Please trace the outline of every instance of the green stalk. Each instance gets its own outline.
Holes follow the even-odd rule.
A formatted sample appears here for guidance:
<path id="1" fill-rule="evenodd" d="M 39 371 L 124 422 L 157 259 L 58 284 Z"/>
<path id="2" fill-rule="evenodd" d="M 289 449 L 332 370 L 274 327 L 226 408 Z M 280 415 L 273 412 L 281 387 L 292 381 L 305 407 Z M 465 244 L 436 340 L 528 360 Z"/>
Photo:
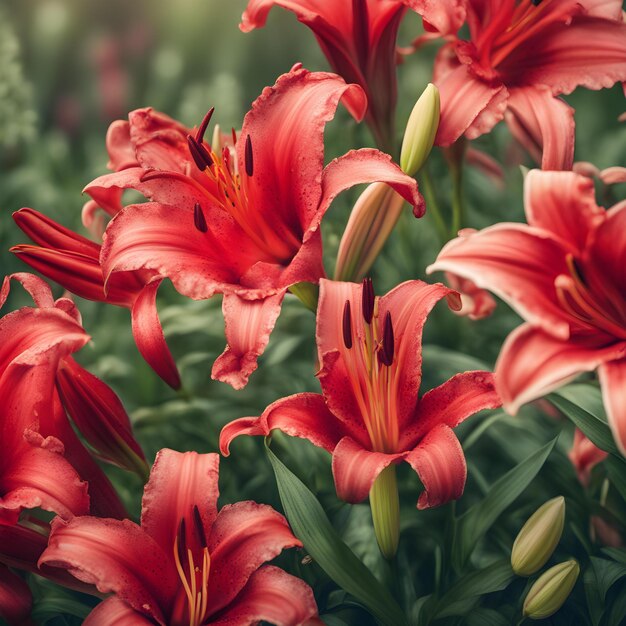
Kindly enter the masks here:
<path id="1" fill-rule="evenodd" d="M 395 465 L 391 464 L 383 470 L 376 479 L 370 491 L 370 503 L 374 528 L 378 544 L 382 554 L 387 559 L 392 559 L 396 554 L 399 538 L 399 498 Z"/>

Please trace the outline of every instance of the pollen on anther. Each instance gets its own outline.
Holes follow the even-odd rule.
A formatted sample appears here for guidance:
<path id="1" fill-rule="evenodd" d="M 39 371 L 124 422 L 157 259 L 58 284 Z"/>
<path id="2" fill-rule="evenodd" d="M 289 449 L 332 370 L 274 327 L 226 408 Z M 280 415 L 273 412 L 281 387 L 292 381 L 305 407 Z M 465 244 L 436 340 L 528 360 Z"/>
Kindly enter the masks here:
<path id="1" fill-rule="evenodd" d="M 253 158 L 253 152 L 251 139 L 249 135 L 247 135 L 245 145 L 245 167 L 246 173 L 249 177 L 253 176 L 254 167 Z"/>
<path id="2" fill-rule="evenodd" d="M 199 203 L 195 203 L 194 208 L 194 224 L 197 230 L 204 233 L 208 231 L 208 226 L 201 206 Z"/>
<path id="3" fill-rule="evenodd" d="M 344 345 L 348 349 L 352 349 L 352 335 L 351 312 L 351 308 L 350 301 L 346 300 L 344 305 L 343 314 L 342 325 Z"/>
<path id="4" fill-rule="evenodd" d="M 197 143 L 200 144 L 203 142 L 205 134 L 211 119 L 214 112 L 214 107 L 211 107 L 203 119 L 199 127 L 195 138 Z"/>
<path id="5" fill-rule="evenodd" d="M 387 311 L 384 322 L 382 347 L 381 348 L 381 362 L 385 365 L 389 366 L 393 363 L 394 353 L 394 332 L 390 312 Z"/>
<path id="6" fill-rule="evenodd" d="M 372 321 L 374 311 L 375 301 L 375 297 L 372 280 L 372 279 L 368 277 L 363 280 L 362 287 L 362 312 L 364 320 L 369 325 Z"/>
<path id="7" fill-rule="evenodd" d="M 209 153 L 203 145 L 199 143 L 189 134 L 187 138 L 189 150 L 192 157 L 197 167 L 200 171 L 204 171 L 207 168 L 213 166 L 213 160 Z"/>
<path id="8" fill-rule="evenodd" d="M 200 513 L 197 505 L 193 505 L 193 518 L 196 531 L 201 547 L 205 548 L 208 544 L 207 543 L 204 527 Z"/>
<path id="9" fill-rule="evenodd" d="M 186 531 L 185 518 L 183 517 L 180 522 L 177 535 L 178 551 L 178 558 L 181 563 L 187 558 L 186 539 Z"/>

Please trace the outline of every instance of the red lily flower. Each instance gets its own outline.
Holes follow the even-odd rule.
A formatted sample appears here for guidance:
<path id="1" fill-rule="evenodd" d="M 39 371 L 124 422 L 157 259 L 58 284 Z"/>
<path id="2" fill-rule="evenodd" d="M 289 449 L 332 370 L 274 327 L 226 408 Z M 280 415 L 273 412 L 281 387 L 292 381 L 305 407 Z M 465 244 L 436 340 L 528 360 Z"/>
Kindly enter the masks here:
<path id="1" fill-rule="evenodd" d="M 621 0 L 449 0 L 444 3 L 452 17 L 447 25 L 441 26 L 442 3 L 433 3 L 434 18 L 429 7 L 420 12 L 432 28 L 453 41 L 440 50 L 433 75 L 441 95 L 441 120 L 436 141 L 440 145 L 450 145 L 463 134 L 470 140 L 490 131 L 495 124 L 505 118 L 514 135 L 540 160 L 543 169 L 571 169 L 574 149 L 574 128 L 573 109 L 555 96 L 571 93 L 578 86 L 596 89 L 611 87 L 615 82 L 626 80 L 626 25 L 623 21 Z M 461 39 L 457 34 L 460 10 L 469 29 L 469 40 Z"/>
<path id="2" fill-rule="evenodd" d="M 72 301 L 65 298 L 54 301 L 48 284 L 33 275 L 16 274 L 6 278 L 0 291 L 0 307 L 8 296 L 10 278 L 18 280 L 34 298 L 37 308 L 26 307 L 0 318 L 0 396 L 2 453 L 0 457 L 0 522 L 15 524 L 22 509 L 40 507 L 66 517 L 88 513 L 90 504 L 94 513 L 124 517 L 125 510 L 111 484 L 80 441 L 66 417 L 64 406 L 97 454 L 109 461 L 134 469 L 146 463 L 140 447 L 133 438 L 127 415 L 112 390 L 73 361 L 71 354 L 86 344 L 89 338 L 80 324 L 80 315 Z"/>
<path id="3" fill-rule="evenodd" d="M 107 283 L 119 272 L 151 271 L 170 278 L 179 292 L 194 299 L 206 299 L 217 293 L 224 293 L 223 309 L 228 347 L 214 364 L 212 376 L 237 388 L 244 387 L 266 345 L 288 287 L 302 281 L 316 282 L 323 275 L 320 221 L 337 193 L 358 183 L 380 181 L 388 183 L 423 215 L 423 204 L 414 180 L 402 173 L 387 155 L 370 149 L 352 151 L 324 167 L 323 130 L 342 98 L 357 117 L 362 117 L 366 104 L 363 92 L 357 85 L 348 85 L 335 74 L 311 73 L 297 66 L 261 94 L 245 118 L 239 140 L 216 151 L 203 142 L 212 110 L 194 135 L 188 136 L 186 163 L 194 162 L 181 173 L 181 148 L 170 132 L 160 145 L 172 163 L 170 171 L 131 167 L 95 180 L 86 190 L 94 196 L 105 190 L 135 188 L 153 201 L 126 207 L 113 218 L 104 236 L 101 260 Z"/>
<path id="4" fill-rule="evenodd" d="M 579 480 L 582 485 L 588 487 L 592 469 L 599 463 L 605 460 L 608 455 L 608 453 L 600 449 L 587 438 L 582 431 L 577 428 L 575 430 L 573 444 L 568 456 L 576 471 Z"/>
<path id="5" fill-rule="evenodd" d="M 116 594 L 96 607 L 85 621 L 85 625 L 156 624 L 168 626 L 219 624 L 254 624 L 264 621 L 287 626 L 300 624 L 318 614 L 311 589 L 302 581 L 275 567 L 263 564 L 277 556 L 284 548 L 302 546 L 291 532 L 285 518 L 268 506 L 248 501 L 225 506 L 217 512 L 219 455 L 215 454 L 180 453 L 165 449 L 159 452 L 144 492 L 141 525 L 130 522 L 90 517 L 77 517 L 66 523 L 58 518 L 54 520 L 49 545 L 40 560 L 40 564 L 65 568 L 80 580 L 95 584 L 100 592 Z"/>
<path id="6" fill-rule="evenodd" d="M 228 455 L 231 441 L 239 435 L 267 435 L 274 429 L 306 439 L 332 453 L 332 466 L 338 496 L 349 502 L 359 502 L 366 497 L 379 474 L 389 465 L 407 461 L 418 474 L 425 488 L 418 501 L 419 509 L 440 505 L 463 494 L 466 475 L 466 464 L 461 446 L 452 429 L 480 409 L 499 407 L 500 401 L 494 390 L 492 373 L 484 372 L 467 372 L 457 375 L 418 399 L 421 376 L 421 344 L 422 330 L 428 314 L 437 301 L 447 296 L 451 306 L 458 307 L 458 294 L 440 284 L 429 285 L 420 281 L 407 281 L 377 299 L 367 278 L 362 285 L 324 280 L 320 282 L 320 295 L 317 320 L 317 341 L 321 369 L 318 375 L 324 394 L 302 393 L 276 401 L 258 418 L 241 418 L 224 427 L 220 437 L 221 454 Z"/>
<path id="7" fill-rule="evenodd" d="M 608 419 L 618 446 L 626 452 L 626 404 L 624 397 L 626 374 L 626 285 L 624 281 L 623 261 L 626 250 L 626 203 L 622 202 L 607 211 L 595 204 L 593 180 L 570 172 L 543 172 L 534 170 L 527 175 L 525 183 L 525 205 L 528 224 L 499 224 L 448 242 L 428 271 L 445 270 L 469 278 L 480 287 L 489 289 L 506 301 L 527 321 L 510 335 L 503 345 L 496 367 L 498 386 L 506 410 L 514 414 L 523 403 L 542 396 L 583 372 L 598 369 Z"/>
<path id="8" fill-rule="evenodd" d="M 348 82 L 360 85 L 367 95 L 368 107 L 365 119 L 370 127 L 379 147 L 387 151 L 394 151 L 394 120 L 397 95 L 396 66 L 396 41 L 399 25 L 406 10 L 405 2 L 394 0 L 337 0 L 333 2 L 321 2 L 317 0 L 250 0 L 242 18 L 240 28 L 244 33 L 264 26 L 270 9 L 276 5 L 292 11 L 300 21 L 311 29 L 334 71 Z"/>
<path id="9" fill-rule="evenodd" d="M 0 563 L 0 617 L 10 626 L 33 626 L 34 622 L 30 619 L 30 615 L 32 602 L 32 595 L 28 586 L 24 580 L 13 572 L 7 567 Z"/>

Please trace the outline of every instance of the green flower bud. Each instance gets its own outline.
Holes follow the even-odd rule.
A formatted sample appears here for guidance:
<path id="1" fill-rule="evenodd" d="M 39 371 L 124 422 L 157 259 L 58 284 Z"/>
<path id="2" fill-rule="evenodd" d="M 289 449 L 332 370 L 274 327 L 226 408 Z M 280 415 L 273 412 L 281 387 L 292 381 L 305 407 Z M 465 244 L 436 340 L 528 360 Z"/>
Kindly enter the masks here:
<path id="1" fill-rule="evenodd" d="M 531 619 L 543 619 L 552 615 L 561 608 L 576 583 L 580 570 L 578 562 L 572 559 L 551 568 L 541 575 L 532 586 L 526 597 L 523 607 L 523 615 Z"/>
<path id="2" fill-rule="evenodd" d="M 539 570 L 551 556 L 561 537 L 564 525 L 565 513 L 565 499 L 560 496 L 545 502 L 526 522 L 517 536 L 512 549 L 511 564 L 515 573 L 521 576 L 530 576 Z"/>
<path id="3" fill-rule="evenodd" d="M 415 105 L 408 120 L 401 150 L 400 164 L 403 171 L 412 176 L 420 170 L 427 158 L 433 146 L 438 127 L 440 115 L 440 101 L 439 92 L 436 86 L 429 83 Z"/>
<path id="4" fill-rule="evenodd" d="M 396 554 L 399 538 L 399 499 L 395 465 L 391 464 L 383 470 L 376 479 L 370 491 L 370 503 L 375 533 L 380 550 L 385 558 L 390 559 Z"/>

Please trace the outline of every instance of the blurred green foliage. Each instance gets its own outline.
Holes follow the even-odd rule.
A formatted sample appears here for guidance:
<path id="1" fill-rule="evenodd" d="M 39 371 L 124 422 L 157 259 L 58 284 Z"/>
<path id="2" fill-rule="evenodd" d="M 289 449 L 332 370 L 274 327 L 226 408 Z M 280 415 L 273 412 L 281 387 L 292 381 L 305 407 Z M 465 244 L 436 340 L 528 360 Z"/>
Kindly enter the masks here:
<path id="1" fill-rule="evenodd" d="M 245 1 L 185 0 L 170 2 L 111 0 L 0 0 L 0 265 L 3 274 L 26 270 L 7 250 L 27 239 L 12 223 L 11 212 L 28 205 L 80 232 L 81 188 L 106 170 L 104 139 L 108 123 L 139 106 L 152 106 L 193 127 L 211 105 L 216 107 L 215 119 L 224 127 L 239 127 L 243 116 L 262 88 L 299 60 L 310 70 L 328 67 L 311 34 L 287 12 L 274 9 L 265 29 L 245 35 L 236 28 Z M 236 417 L 259 414 L 272 400 L 295 392 L 319 389 L 315 377 L 314 316 L 289 296 L 269 344 L 247 389 L 238 392 L 209 378 L 211 364 L 225 347 L 219 297 L 207 302 L 189 302 L 168 285 L 159 292 L 159 307 L 164 330 L 182 374 L 184 389 L 174 394 L 142 361 L 131 338 L 128 311 L 85 301 L 77 302 L 93 342 L 80 353 L 79 360 L 115 388 L 125 403 L 149 460 L 162 447 L 203 452 L 216 451 L 220 427 Z M 469 472 L 466 493 L 458 504 L 418 513 L 414 507 L 420 486 L 414 473 L 400 467 L 402 532 L 395 583 L 398 598 L 418 598 L 440 591 L 454 578 L 444 562 L 449 561 L 450 520 L 481 500 L 500 476 L 559 434 L 559 441 L 536 480 L 499 518 L 472 555 L 471 567 L 483 568 L 508 555 L 512 541 L 523 522 L 543 501 L 561 493 L 567 498 L 568 514 L 565 535 L 550 563 L 576 556 L 586 567 L 591 554 L 604 558 L 590 536 L 590 514 L 601 515 L 624 528 L 625 504 L 611 491 L 602 506 L 598 499 L 607 470 L 597 467 L 589 493 L 583 491 L 566 456 L 572 437 L 571 424 L 549 416 L 538 407 L 529 407 L 517 418 L 498 412 L 476 416 L 458 430 L 467 454 Z M 461 370 L 492 367 L 504 338 L 520 321 L 503 303 L 491 318 L 477 322 L 455 316 L 441 303 L 426 324 L 423 387 L 429 389 Z M 379 578 L 391 576 L 376 547 L 367 505 L 344 505 L 335 496 L 328 455 L 306 442 L 275 436 L 274 451 L 314 492 L 345 541 Z M 499 221 L 523 220 L 521 164 L 532 165 L 502 126 L 474 143 L 502 164 L 505 179 L 499 183 L 468 166 L 464 182 L 468 226 L 479 228 Z M 620 86 L 600 92 L 579 91 L 566 99 L 576 108 L 577 132 L 576 158 L 604 167 L 625 164 L 626 128 L 616 120 L 625 107 Z M 372 271 L 379 295 L 406 279 L 420 278 L 441 247 L 429 216 L 417 222 L 407 210 Z M 241 438 L 234 443 L 231 457 L 221 460 L 220 485 L 223 503 L 250 498 L 281 508 L 274 477 L 260 440 Z M 330 582 L 317 565 L 301 563 L 304 553 L 283 554 L 280 563 L 312 584 L 322 612 L 333 611 L 328 624 L 366 624 L 369 617 Z M 399 65 L 398 128 L 402 128 L 415 101 L 430 78 L 435 48 L 430 46 Z M 472 614 L 473 624 L 509 622 L 519 612 L 525 582 L 517 578 L 504 592 L 490 594 Z M 341 111 L 326 132 L 328 160 L 354 147 L 373 145 L 369 133 Z M 333 261 L 350 209 L 360 190 L 354 189 L 336 200 L 323 225 L 327 273 L 332 274 Z M 81 608 L 74 618 L 54 616 L 60 592 L 41 580 L 36 583 L 36 616 L 45 624 L 80 623 Z M 449 211 L 451 183 L 444 156 L 436 149 L 428 165 L 443 212 Z M 552 624 L 615 623 L 590 620 L 584 594 L 576 593 Z M 109 472 L 134 515 L 139 513 L 141 485 L 122 471 Z M 401 30 L 400 42 L 408 42 L 420 27 L 419 19 L 409 14 Z M 618 578 L 600 596 L 609 605 L 625 587 Z M 14 288 L 6 310 L 29 303 L 27 297 Z M 601 584 L 602 570 L 595 569 L 590 584 Z M 436 623 L 464 623 L 453 617 Z M 417 616 L 419 606 L 404 607 Z"/>

